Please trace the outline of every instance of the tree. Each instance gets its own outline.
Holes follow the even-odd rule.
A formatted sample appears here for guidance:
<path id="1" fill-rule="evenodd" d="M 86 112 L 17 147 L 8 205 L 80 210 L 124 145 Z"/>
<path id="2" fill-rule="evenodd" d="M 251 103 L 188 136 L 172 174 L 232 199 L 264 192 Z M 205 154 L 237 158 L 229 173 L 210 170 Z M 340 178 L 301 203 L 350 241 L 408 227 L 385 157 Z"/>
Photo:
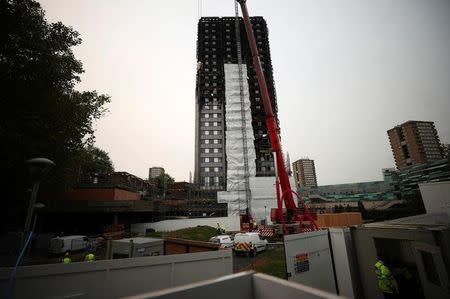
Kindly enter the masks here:
<path id="1" fill-rule="evenodd" d="M 81 157 L 80 162 L 80 171 L 83 175 L 94 174 L 94 173 L 105 174 L 113 173 L 114 169 L 113 164 L 107 152 L 96 147 L 92 146 L 87 146 L 89 147 L 84 148 L 80 156 Z"/>
<path id="2" fill-rule="evenodd" d="M 80 80 L 80 75 L 83 71 L 81 62 L 74 57 L 72 47 L 81 44 L 79 33 L 61 23 L 48 23 L 44 17 L 44 11 L 35 0 L 0 0 L 0 27 L 2 31 L 0 35 L 0 77 L 2 105 L 0 121 L 0 137 L 4 145 L 1 149 L 2 167 L 13 168 L 30 157 L 45 156 L 55 161 L 59 169 L 71 167 L 72 157 L 85 147 L 93 145 L 94 135 L 93 123 L 106 112 L 104 105 L 110 101 L 108 96 L 99 94 L 95 91 L 80 92 L 73 88 Z"/>
<path id="3" fill-rule="evenodd" d="M 83 72 L 82 63 L 74 57 L 72 48 L 80 44 L 81 40 L 78 32 L 60 22 L 54 23 L 47 22 L 44 12 L 39 3 L 33 0 L 0 0 L 0 100 L 2 106 L 0 110 L 0 138 L 2 145 L 0 149 L 0 163 L 3 173 L 8 173 L 7 186 L 8 197 L 23 197 L 23 191 L 29 187 L 25 175 L 24 162 L 31 157 L 45 157 L 54 161 L 57 165 L 52 172 L 52 188 L 70 186 L 70 180 L 78 167 L 79 155 L 85 148 L 93 145 L 94 137 L 93 123 L 107 112 L 105 106 L 110 100 L 109 96 L 92 91 L 79 91 L 74 88 L 80 80 L 80 76 Z"/>
<path id="4" fill-rule="evenodd" d="M 167 190 L 167 186 L 168 186 L 174 183 L 174 178 L 169 175 L 170 174 L 164 173 L 153 179 L 152 180 L 153 183 L 155 184 L 157 195 L 162 196 L 160 195 L 164 196 Z"/>

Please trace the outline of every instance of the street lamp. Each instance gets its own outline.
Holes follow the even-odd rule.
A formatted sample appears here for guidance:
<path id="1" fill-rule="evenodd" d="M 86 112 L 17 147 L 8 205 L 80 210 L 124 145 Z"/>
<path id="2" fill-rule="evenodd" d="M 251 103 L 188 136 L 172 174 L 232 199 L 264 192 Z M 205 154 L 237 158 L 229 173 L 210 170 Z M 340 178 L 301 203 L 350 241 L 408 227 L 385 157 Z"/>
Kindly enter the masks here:
<path id="1" fill-rule="evenodd" d="M 34 235 L 35 233 L 35 229 L 37 221 L 38 215 L 38 213 L 34 213 L 34 217 L 33 224 L 31 229 L 31 233 L 32 231 Z M 34 210 L 44 208 L 45 206 L 45 204 L 38 202 L 34 204 Z M 29 257 L 31 249 L 33 240 L 30 240 L 30 244 L 27 247 L 27 254 Z"/>
<path id="2" fill-rule="evenodd" d="M 26 163 L 28 167 L 33 183 L 33 187 L 29 205 L 25 224 L 24 229 L 25 234 L 30 231 L 33 213 L 35 208 L 43 207 L 39 205 L 39 203 L 36 207 L 36 201 L 37 195 L 39 188 L 40 182 L 51 169 L 55 166 L 54 162 L 48 159 L 44 158 L 34 158 L 27 161 Z"/>
<path id="3" fill-rule="evenodd" d="M 45 204 L 39 202 L 34 204 L 34 209 L 37 210 L 35 209 L 40 209 L 45 207 Z M 39 214 L 35 213 L 34 218 L 32 229 L 33 233 L 35 230 L 36 224 L 38 215 Z"/>
<path id="4" fill-rule="evenodd" d="M 267 225 L 267 219 L 266 206 L 264 206 L 265 212 L 264 214 L 265 218 L 265 225 Z"/>

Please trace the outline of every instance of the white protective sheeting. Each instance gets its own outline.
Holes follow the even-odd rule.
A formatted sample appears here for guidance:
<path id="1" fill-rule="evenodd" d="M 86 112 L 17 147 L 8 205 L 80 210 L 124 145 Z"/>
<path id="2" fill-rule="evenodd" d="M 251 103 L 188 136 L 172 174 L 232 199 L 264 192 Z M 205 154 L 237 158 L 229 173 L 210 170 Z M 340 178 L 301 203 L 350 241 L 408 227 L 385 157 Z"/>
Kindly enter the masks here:
<path id="1" fill-rule="evenodd" d="M 245 129 L 248 164 L 248 171 L 249 177 L 255 177 L 256 171 L 255 158 L 254 139 L 251 118 L 252 120 L 250 105 L 246 65 L 242 65 L 243 91 L 243 97 L 244 105 L 242 106 L 241 100 L 239 76 L 239 68 L 238 64 L 224 64 L 225 78 L 225 96 L 226 100 L 225 113 L 226 133 L 225 131 L 226 143 L 227 175 L 227 191 L 218 192 L 218 202 L 224 202 L 228 203 L 229 215 L 235 215 L 247 208 L 245 186 L 245 177 L 244 148 L 245 145 L 243 132 Z M 243 116 L 242 109 L 244 113 L 245 120 L 243 129 Z"/>
<path id="2" fill-rule="evenodd" d="M 276 192 L 275 183 L 275 177 L 254 177 L 250 179 L 250 187 L 252 195 L 251 206 L 251 213 L 254 219 L 258 223 L 262 220 L 267 220 L 268 224 L 272 224 L 270 217 L 270 210 L 273 208 L 277 208 Z M 295 187 L 295 182 L 293 177 L 289 177 L 290 181 L 291 187 Z"/>

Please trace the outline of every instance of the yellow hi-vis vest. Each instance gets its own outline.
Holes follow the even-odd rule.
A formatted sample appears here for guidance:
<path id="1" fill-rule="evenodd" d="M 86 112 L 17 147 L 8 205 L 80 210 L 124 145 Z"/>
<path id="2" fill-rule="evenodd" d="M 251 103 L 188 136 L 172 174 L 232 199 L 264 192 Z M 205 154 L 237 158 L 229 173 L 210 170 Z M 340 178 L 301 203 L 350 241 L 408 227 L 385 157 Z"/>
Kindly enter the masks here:
<path id="1" fill-rule="evenodd" d="M 225 233 L 225 228 L 220 224 L 218 224 L 217 229 L 217 231 L 221 233 Z"/>
<path id="2" fill-rule="evenodd" d="M 63 259 L 63 263 L 66 264 L 72 263 L 71 262 L 71 258 L 69 257 L 64 257 Z"/>
<path id="3" fill-rule="evenodd" d="M 377 261 L 375 265 L 376 273 L 378 280 L 378 285 L 380 289 L 383 293 L 398 293 L 398 287 L 396 281 L 388 267 L 384 265 L 382 261 Z"/>
<path id="4" fill-rule="evenodd" d="M 91 253 L 89 254 L 87 254 L 85 258 L 85 261 L 90 262 L 96 261 L 95 260 L 95 255 Z"/>

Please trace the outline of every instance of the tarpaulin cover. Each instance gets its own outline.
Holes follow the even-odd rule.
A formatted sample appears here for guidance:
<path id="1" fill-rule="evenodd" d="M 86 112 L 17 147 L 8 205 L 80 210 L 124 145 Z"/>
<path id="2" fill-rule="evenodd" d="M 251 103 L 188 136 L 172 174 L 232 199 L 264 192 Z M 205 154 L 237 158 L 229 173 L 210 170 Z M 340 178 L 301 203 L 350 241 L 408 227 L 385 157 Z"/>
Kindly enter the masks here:
<path id="1" fill-rule="evenodd" d="M 246 142 L 248 162 L 248 173 L 249 177 L 255 177 L 256 171 L 255 158 L 254 139 L 251 121 L 252 117 L 251 114 L 247 76 L 247 70 L 246 65 L 242 65 L 243 91 L 243 106 L 241 100 L 238 64 L 224 64 L 225 78 L 225 94 L 226 100 L 225 109 L 225 113 L 226 133 L 225 131 L 226 143 L 227 175 L 227 191 L 218 192 L 218 202 L 224 202 L 228 203 L 229 215 L 236 214 L 247 209 L 245 184 L 244 141 L 244 129 L 246 134 Z M 243 112 L 245 120 L 243 123 Z"/>

